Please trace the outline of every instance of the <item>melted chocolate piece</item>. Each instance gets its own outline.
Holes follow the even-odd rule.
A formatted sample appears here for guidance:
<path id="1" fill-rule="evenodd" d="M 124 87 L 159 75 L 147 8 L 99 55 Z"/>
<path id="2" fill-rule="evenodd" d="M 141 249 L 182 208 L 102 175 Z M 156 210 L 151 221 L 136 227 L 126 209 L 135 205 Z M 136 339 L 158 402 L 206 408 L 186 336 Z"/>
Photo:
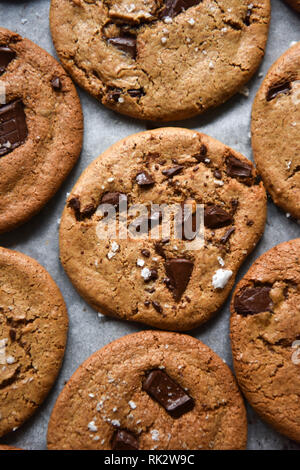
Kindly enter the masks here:
<path id="1" fill-rule="evenodd" d="M 14 329 L 10 329 L 9 332 L 9 336 L 11 340 L 11 341 L 15 341 L 16 337 L 16 330 Z"/>
<path id="2" fill-rule="evenodd" d="M 165 259 L 166 259 L 166 257 L 163 247 L 161 243 L 157 242 L 154 247 L 157 254 Z"/>
<path id="3" fill-rule="evenodd" d="M 273 100 L 277 95 L 282 94 L 287 94 L 290 92 L 291 88 L 291 83 L 289 82 L 284 82 L 286 83 L 282 83 L 274 85 L 270 87 L 267 93 L 266 100 L 269 101 Z"/>
<path id="4" fill-rule="evenodd" d="M 148 278 L 144 280 L 146 281 L 144 282 L 149 282 L 155 280 L 159 279 L 158 278 L 158 273 L 156 269 L 151 269 L 150 272 L 150 274 Z"/>
<path id="5" fill-rule="evenodd" d="M 158 302 L 154 301 L 151 302 L 154 309 L 159 313 L 163 313 L 163 310 L 161 306 Z"/>
<path id="6" fill-rule="evenodd" d="M 193 398 L 190 397 L 181 386 L 171 379 L 167 373 L 161 370 L 152 370 L 146 377 L 143 383 L 143 390 L 145 391 L 155 400 L 174 418 L 178 418 L 193 409 L 195 404 Z"/>
<path id="7" fill-rule="evenodd" d="M 169 177 L 167 178 L 171 178 L 176 175 L 180 173 L 184 167 L 180 165 L 176 165 L 176 166 L 163 170 L 162 173 L 163 175 Z"/>
<path id="8" fill-rule="evenodd" d="M 250 315 L 257 314 L 262 312 L 271 311 L 272 301 L 269 294 L 270 294 L 271 287 L 267 286 L 261 286 L 257 287 L 249 288 L 245 287 L 234 297 L 234 307 L 236 312 L 241 315 Z"/>
<path id="9" fill-rule="evenodd" d="M 116 37 L 108 39 L 108 43 L 113 45 L 113 46 L 129 55 L 134 59 L 136 58 L 137 51 L 136 46 L 136 38 L 133 36 L 124 34 L 124 36 L 118 37 Z"/>
<path id="10" fill-rule="evenodd" d="M 207 154 L 207 148 L 203 143 L 200 148 L 200 152 L 198 154 L 194 154 L 193 157 L 197 159 L 198 162 L 204 162 L 205 159 Z"/>
<path id="11" fill-rule="evenodd" d="M 182 296 L 185 291 L 190 280 L 194 265 L 192 261 L 182 258 L 174 258 L 166 261 L 165 266 L 166 273 L 170 281 L 170 285 L 172 286 L 173 290 L 173 296 L 175 301 L 179 302 Z"/>
<path id="12" fill-rule="evenodd" d="M 250 19 L 252 12 L 252 8 L 248 8 L 245 19 L 244 20 L 245 25 L 248 26 L 250 25 Z"/>
<path id="13" fill-rule="evenodd" d="M 27 137 L 28 133 L 26 122 L 26 116 L 24 110 L 23 103 L 19 100 L 17 100 L 5 105 L 0 106 L 0 156 L 5 155 L 10 152 L 24 143 Z"/>
<path id="14" fill-rule="evenodd" d="M 141 250 L 142 255 L 147 258 L 151 257 L 150 256 L 150 251 L 146 249 L 142 249 L 144 250 Z"/>
<path id="15" fill-rule="evenodd" d="M 118 101 L 119 97 L 121 96 L 122 90 L 122 89 L 114 87 L 108 87 L 108 94 L 107 96 L 109 101 L 119 102 Z"/>
<path id="16" fill-rule="evenodd" d="M 8 65 L 16 56 L 16 52 L 6 46 L 0 46 L 0 74 L 4 73 Z"/>
<path id="17" fill-rule="evenodd" d="M 229 240 L 231 235 L 235 232 L 235 227 L 231 227 L 231 228 L 227 230 L 227 231 L 224 235 L 220 240 L 220 243 L 225 244 L 226 244 L 228 240 Z"/>
<path id="18" fill-rule="evenodd" d="M 215 170 L 214 173 L 215 178 L 217 179 L 221 179 L 222 177 L 222 175 L 220 171 L 219 170 Z"/>
<path id="19" fill-rule="evenodd" d="M 136 181 L 139 186 L 152 186 L 155 182 L 153 178 L 148 172 L 144 171 L 139 173 L 136 175 Z"/>
<path id="20" fill-rule="evenodd" d="M 227 172 L 229 176 L 234 178 L 238 177 L 247 178 L 252 177 L 252 166 L 249 164 L 240 160 L 232 155 L 229 155 L 226 160 Z"/>
<path id="21" fill-rule="evenodd" d="M 120 429 L 119 428 L 114 435 L 112 442 L 112 450 L 139 450 L 139 444 L 138 440 L 133 433 L 129 431 Z"/>
<path id="22" fill-rule="evenodd" d="M 127 195 L 119 192 L 108 192 L 103 195 L 101 200 L 101 204 L 109 204 L 113 205 L 118 211 L 120 208 L 120 204 L 123 203 L 127 202 Z"/>
<path id="23" fill-rule="evenodd" d="M 210 205 L 205 208 L 204 213 L 204 223 L 205 227 L 213 229 L 218 228 L 220 228 L 230 224 L 233 222 L 232 216 L 228 213 L 221 207 L 216 205 Z"/>
<path id="24" fill-rule="evenodd" d="M 56 91 L 60 91 L 62 89 L 62 85 L 61 81 L 59 77 L 54 77 L 51 82 L 52 88 Z"/>
<path id="25" fill-rule="evenodd" d="M 68 203 L 68 207 L 72 208 L 74 211 L 75 217 L 77 221 L 83 221 L 84 219 L 89 218 L 95 213 L 96 209 L 92 204 L 87 205 L 81 212 L 81 205 L 80 201 L 78 197 L 73 197 Z"/>
<path id="26" fill-rule="evenodd" d="M 161 13 L 160 12 L 159 18 L 172 17 L 172 18 L 176 16 L 182 12 L 182 11 L 186 10 L 191 7 L 199 4 L 202 0 L 166 0 L 165 2 L 165 6 Z"/>

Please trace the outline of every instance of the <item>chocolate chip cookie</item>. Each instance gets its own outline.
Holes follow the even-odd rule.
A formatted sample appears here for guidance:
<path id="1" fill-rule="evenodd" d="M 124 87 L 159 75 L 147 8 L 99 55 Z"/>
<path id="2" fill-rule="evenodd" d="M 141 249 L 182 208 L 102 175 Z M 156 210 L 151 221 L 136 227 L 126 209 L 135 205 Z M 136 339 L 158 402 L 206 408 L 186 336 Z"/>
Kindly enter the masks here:
<path id="1" fill-rule="evenodd" d="M 300 0 L 285 0 L 286 2 L 287 3 L 293 8 L 297 11 L 300 12 Z"/>
<path id="2" fill-rule="evenodd" d="M 9 432 L 18 428 L 24 421 L 28 419 L 43 401 L 53 384 L 61 365 L 66 342 L 68 323 L 67 313 L 64 301 L 58 288 L 46 270 L 34 260 L 25 255 L 8 249 L 0 248 L 0 437 Z"/>
<path id="3" fill-rule="evenodd" d="M 283 209 L 288 215 L 292 215 L 295 219 L 300 219 L 300 138 L 299 134 L 300 118 L 300 41 L 281 56 L 271 67 L 262 84 L 255 99 L 252 112 L 252 143 L 255 161 L 265 184 L 275 203 Z"/>
<path id="4" fill-rule="evenodd" d="M 82 141 L 82 118 L 80 102 L 74 85 L 61 66 L 45 51 L 30 41 L 13 32 L 0 28 L 0 233 L 13 229 L 36 214 L 55 193 L 74 165 L 80 153 Z"/>
<path id="5" fill-rule="evenodd" d="M 102 313 L 126 320 L 142 322 L 162 329 L 187 330 L 205 322 L 222 306 L 233 285 L 238 268 L 257 243 L 264 229 L 266 213 L 266 194 L 253 166 L 245 157 L 209 136 L 190 130 L 178 128 L 160 128 L 127 137 L 109 148 L 84 171 L 70 194 L 62 216 L 60 230 L 60 254 L 62 263 L 73 284 L 89 304 Z"/>
<path id="6" fill-rule="evenodd" d="M 80 85 L 106 106 L 123 114 L 142 119 L 166 121 L 187 118 L 201 113 L 226 101 L 246 83 L 255 72 L 263 56 L 268 33 L 270 14 L 270 0 L 223 0 L 216 2 L 209 0 L 60 0 L 52 0 L 50 18 L 53 41 L 63 66 Z"/>
<path id="7" fill-rule="evenodd" d="M 247 422 L 243 401 L 231 371 L 213 351 L 201 342 L 189 336 L 173 333 L 145 331 L 120 338 L 95 353 L 83 363 L 71 378 L 59 396 L 51 416 L 48 429 L 48 449 L 104 449 L 108 450 L 193 449 L 242 449 L 246 446 L 247 434 Z"/>
<path id="8" fill-rule="evenodd" d="M 231 322 L 231 336 L 234 365 L 238 381 L 247 399 L 253 407 L 262 417 L 279 431 L 294 440 L 300 442 L 300 333 L 300 239 L 296 239 L 276 246 L 261 256 L 252 266 L 235 290 L 231 306 L 232 313 Z"/>

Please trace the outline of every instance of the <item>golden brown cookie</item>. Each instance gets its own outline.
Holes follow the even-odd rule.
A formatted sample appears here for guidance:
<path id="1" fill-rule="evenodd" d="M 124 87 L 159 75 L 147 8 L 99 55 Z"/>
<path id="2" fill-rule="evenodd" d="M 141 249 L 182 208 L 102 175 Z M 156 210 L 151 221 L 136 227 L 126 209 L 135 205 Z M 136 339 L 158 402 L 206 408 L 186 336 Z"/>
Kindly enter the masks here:
<path id="1" fill-rule="evenodd" d="M 223 0 L 216 2 L 209 0 L 110 0 L 51 0 L 50 20 L 53 41 L 63 65 L 75 81 L 106 106 L 121 113 L 142 119 L 166 121 L 187 118 L 201 113 L 226 101 L 248 81 L 256 70 L 263 56 L 267 38 L 270 15 L 270 0 Z"/>
<path id="2" fill-rule="evenodd" d="M 296 239 L 276 246 L 261 256 L 252 266 L 235 290 L 231 306 L 232 313 L 231 322 L 231 338 L 235 372 L 240 386 L 247 399 L 260 416 L 279 431 L 290 438 L 300 442 L 300 333 L 300 239 Z"/>
<path id="3" fill-rule="evenodd" d="M 299 131 L 300 121 L 300 42 L 299 42 L 289 49 L 273 64 L 265 78 L 257 94 L 253 105 L 252 116 L 252 143 L 255 161 L 266 187 L 274 201 L 278 205 L 287 213 L 300 220 L 300 135 Z"/>
<path id="4" fill-rule="evenodd" d="M 287 3 L 297 11 L 300 12 L 300 0 L 285 0 L 286 2 Z"/>
<path id="5" fill-rule="evenodd" d="M 13 229 L 36 214 L 56 192 L 76 162 L 81 150 L 83 126 L 80 102 L 75 88 L 71 80 L 55 59 L 37 45 L 13 32 L 0 28 L 0 225 L 0 233 Z"/>
<path id="6" fill-rule="evenodd" d="M 23 422 L 29 418 L 45 398 L 53 384 L 60 368 L 64 353 L 67 338 L 68 318 L 65 303 L 57 286 L 46 270 L 33 259 L 21 253 L 6 249 L 0 247 L 0 437 L 9 432 L 18 428 Z"/>
<path id="7" fill-rule="evenodd" d="M 201 342 L 189 336 L 164 332 L 144 331 L 120 338 L 95 353 L 85 361 L 73 375 L 59 396 L 50 419 L 48 431 L 48 449 L 111 449 L 115 450 L 150 449 L 245 449 L 247 438 L 247 427 L 246 414 L 243 401 L 231 371 L 213 351 Z"/>
<path id="8" fill-rule="evenodd" d="M 257 179 L 256 171 L 250 161 L 230 148 L 210 137 L 194 131 L 178 128 L 160 128 L 127 137 L 109 148 L 85 170 L 71 192 L 62 216 L 60 231 L 60 254 L 62 263 L 72 282 L 79 292 L 97 311 L 126 320 L 143 322 L 156 327 L 173 330 L 188 330 L 206 321 L 221 307 L 233 286 L 236 273 L 242 262 L 255 246 L 263 232 L 266 214 L 266 195 L 263 185 Z M 168 233 L 168 209 L 175 204 L 180 208 L 184 205 L 194 213 L 195 204 L 204 205 L 204 246 L 196 246 L 194 237 L 173 236 L 172 227 L 180 227 L 185 216 L 178 219 L 176 210 L 174 216 L 175 220 Z M 111 219 L 105 220 L 106 205 L 115 210 L 118 226 L 114 235 Z M 142 204 L 146 212 L 138 217 L 134 210 L 136 204 Z M 124 202 L 128 212 L 119 209 Z M 133 227 L 139 232 L 139 237 L 132 231 Z M 127 230 L 123 239 L 123 227 Z"/>

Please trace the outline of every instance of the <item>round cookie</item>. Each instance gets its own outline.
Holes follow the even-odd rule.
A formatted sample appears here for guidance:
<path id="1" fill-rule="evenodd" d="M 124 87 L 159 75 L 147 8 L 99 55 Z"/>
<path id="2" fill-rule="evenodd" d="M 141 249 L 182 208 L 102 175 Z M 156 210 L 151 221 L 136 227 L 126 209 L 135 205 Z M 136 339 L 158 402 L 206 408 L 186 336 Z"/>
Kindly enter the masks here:
<path id="1" fill-rule="evenodd" d="M 231 306 L 231 338 L 235 372 L 240 386 L 247 399 L 260 416 L 279 431 L 294 440 L 300 442 L 300 410 L 299 406 L 300 396 L 300 313 L 299 309 L 300 297 L 300 265 L 299 261 L 300 245 L 300 239 L 296 239 L 276 246 L 261 256 L 252 266 L 235 290 Z"/>
<path id="2" fill-rule="evenodd" d="M 46 270 L 34 260 L 23 254 L 8 249 L 0 248 L 0 437 L 17 428 L 32 415 L 45 398 L 53 384 L 60 368 L 64 353 L 67 338 L 68 318 L 65 303 L 57 286 Z"/>
<path id="3" fill-rule="evenodd" d="M 285 0 L 286 2 L 287 3 L 293 8 L 297 11 L 300 12 L 300 0 Z"/>
<path id="4" fill-rule="evenodd" d="M 245 449 L 247 438 L 247 427 L 246 414 L 242 398 L 230 369 L 213 351 L 197 339 L 176 333 L 144 331 L 120 338 L 109 344 L 89 357 L 73 375 L 59 396 L 50 418 L 48 430 L 48 449 L 104 449 L 108 450 L 153 449 Z"/>
<path id="5" fill-rule="evenodd" d="M 0 28 L 0 174 L 0 233 L 13 229 L 36 214 L 56 192 L 74 165 L 81 151 L 83 128 L 81 105 L 75 88 L 71 80 L 57 61 L 37 45 L 13 32 Z"/>
<path id="6" fill-rule="evenodd" d="M 217 2 L 206 0 L 110 0 L 106 2 L 99 0 L 52 0 L 50 14 L 51 31 L 55 47 L 63 65 L 75 81 L 106 106 L 116 111 L 136 118 L 165 121 L 183 119 L 199 114 L 224 102 L 244 86 L 256 70 L 263 56 L 267 38 L 270 15 L 270 0 L 224 0 Z"/>
<path id="7" fill-rule="evenodd" d="M 299 136 L 300 114 L 300 41 L 298 43 L 286 51 L 272 66 L 268 72 L 255 98 L 252 111 L 252 144 L 255 161 L 266 187 L 276 204 L 293 217 L 300 220 L 300 140 Z"/>
<path id="8" fill-rule="evenodd" d="M 162 329 L 185 330 L 196 327 L 212 316 L 223 304 L 233 286 L 236 273 L 244 258 L 252 251 L 263 232 L 266 214 L 266 195 L 262 183 L 258 181 L 255 170 L 249 160 L 213 138 L 194 131 L 178 128 L 161 128 L 130 136 L 113 145 L 87 167 L 72 190 L 61 218 L 60 235 L 60 255 L 62 263 L 73 284 L 89 304 L 101 313 L 127 320 L 142 322 Z M 187 237 L 168 232 L 168 213 L 176 203 L 175 209 L 184 205 L 194 213 L 195 204 L 204 205 L 204 247 L 199 238 Z M 116 210 L 117 227 L 115 233 L 111 232 L 114 226 L 110 218 L 105 220 L 105 211 L 111 208 Z M 137 204 L 142 205 L 148 211 L 138 218 L 135 209 Z M 139 236 L 132 231 L 133 226 L 140 230 Z M 128 205 L 128 211 L 121 211 L 122 204 Z M 173 226 L 182 222 L 183 216 Z M 179 214 L 175 211 L 174 219 Z"/>

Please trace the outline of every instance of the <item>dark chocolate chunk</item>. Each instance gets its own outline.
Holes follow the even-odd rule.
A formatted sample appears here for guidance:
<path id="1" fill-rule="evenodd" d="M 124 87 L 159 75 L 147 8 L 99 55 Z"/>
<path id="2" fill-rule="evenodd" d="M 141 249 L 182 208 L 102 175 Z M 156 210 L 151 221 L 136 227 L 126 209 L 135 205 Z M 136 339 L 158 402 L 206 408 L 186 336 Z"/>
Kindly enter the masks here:
<path id="1" fill-rule="evenodd" d="M 81 212 L 81 218 L 82 220 L 86 218 L 90 218 L 94 213 L 96 209 L 95 208 L 93 204 L 88 204 Z"/>
<path id="2" fill-rule="evenodd" d="M 131 97 L 140 97 L 145 95 L 145 92 L 143 88 L 138 88 L 140 89 L 128 89 L 127 92 Z"/>
<path id="3" fill-rule="evenodd" d="M 9 336 L 11 340 L 11 341 L 15 341 L 16 337 L 16 330 L 14 329 L 10 329 L 9 332 Z"/>
<path id="4" fill-rule="evenodd" d="M 179 302 L 182 296 L 185 291 L 190 280 L 194 265 L 192 261 L 182 258 L 174 258 L 166 261 L 165 266 L 166 273 L 168 277 L 173 288 L 173 296 L 176 302 Z"/>
<path id="5" fill-rule="evenodd" d="M 262 312 L 271 311 L 272 301 L 270 297 L 270 293 L 271 287 L 267 286 L 258 286 L 260 287 L 242 288 L 241 291 L 234 297 L 234 305 L 235 311 L 239 314 L 244 315 L 248 315 L 257 314 Z"/>
<path id="6" fill-rule="evenodd" d="M 119 97 L 121 96 L 122 90 L 122 89 L 114 87 L 108 87 L 108 92 L 107 96 L 109 101 L 119 102 L 118 101 Z"/>
<path id="7" fill-rule="evenodd" d="M 108 43 L 113 45 L 114 46 L 118 49 L 126 53 L 132 57 L 134 60 L 136 57 L 137 52 L 136 45 L 136 38 L 133 36 L 129 35 L 125 35 L 120 37 L 116 37 L 108 39 Z"/>
<path id="8" fill-rule="evenodd" d="M 232 199 L 230 202 L 233 209 L 233 212 L 236 212 L 237 206 L 238 208 L 239 203 L 238 199 Z"/>
<path id="9" fill-rule="evenodd" d="M 217 179 L 221 179 L 222 177 L 222 175 L 220 171 L 219 170 L 215 170 L 214 173 L 215 178 Z"/>
<path id="10" fill-rule="evenodd" d="M 239 177 L 247 178 L 252 177 L 252 166 L 243 161 L 242 161 L 230 154 L 226 159 L 227 173 L 229 176 L 234 178 Z"/>
<path id="11" fill-rule="evenodd" d="M 229 240 L 231 235 L 235 232 L 235 227 L 232 227 L 228 229 L 224 235 L 220 240 L 220 243 L 225 244 L 226 244 L 228 240 Z"/>
<path id="12" fill-rule="evenodd" d="M 177 383 L 164 371 L 156 369 L 158 370 L 152 370 L 146 377 L 143 383 L 143 390 L 145 391 L 155 400 L 174 418 L 178 418 L 193 409 L 195 405 L 194 401 L 178 383 Z"/>
<path id="13" fill-rule="evenodd" d="M 151 302 L 153 307 L 158 313 L 162 313 L 163 311 L 162 307 L 161 306 L 158 302 L 154 301 Z"/>
<path id="14" fill-rule="evenodd" d="M 101 204 L 109 204 L 113 205 L 118 211 L 120 208 L 120 204 L 125 205 L 126 201 L 127 202 L 127 195 L 119 192 L 108 192 L 103 195 L 101 200 Z"/>
<path id="15" fill-rule="evenodd" d="M 170 17 L 174 17 L 191 7 L 199 4 L 202 0 L 166 0 L 164 9 L 162 11 L 159 16 L 161 18 Z"/>
<path id="16" fill-rule="evenodd" d="M 150 301 L 145 301 L 144 304 L 147 308 L 150 306 Z"/>
<path id="17" fill-rule="evenodd" d="M 274 85 L 269 88 L 267 93 L 266 100 L 269 101 L 273 100 L 277 95 L 282 94 L 287 94 L 290 92 L 291 88 L 291 83 L 289 82 L 284 82 L 286 83 L 282 83 L 276 84 Z"/>
<path id="18" fill-rule="evenodd" d="M 165 259 L 166 257 L 163 247 L 161 243 L 157 242 L 154 247 L 157 254 Z"/>
<path id="19" fill-rule="evenodd" d="M 224 210 L 221 206 L 213 205 L 207 205 L 209 206 L 205 207 L 204 214 L 204 223 L 205 227 L 213 229 L 218 228 L 220 228 L 230 224 L 233 222 L 232 216 Z"/>
<path id="20" fill-rule="evenodd" d="M 81 205 L 80 201 L 78 197 L 73 197 L 68 203 L 68 207 L 72 208 L 74 211 L 75 217 L 77 221 L 82 221 L 87 218 L 89 218 L 93 215 L 96 210 L 96 208 L 91 204 L 87 205 L 81 212 Z"/>
<path id="21" fill-rule="evenodd" d="M 4 73 L 8 65 L 16 56 L 16 52 L 6 46 L 0 46 L 0 74 Z"/>
<path id="22" fill-rule="evenodd" d="M 139 173 L 136 175 L 136 181 L 139 186 L 152 186 L 155 182 L 153 178 L 148 172 L 144 171 Z"/>
<path id="23" fill-rule="evenodd" d="M 248 26 L 250 25 L 250 19 L 252 12 L 252 8 L 248 8 L 246 14 L 244 21 L 245 25 Z"/>
<path id="24" fill-rule="evenodd" d="M 19 100 L 17 100 L 5 105 L 0 106 L 0 157 L 10 152 L 24 143 L 27 137 L 28 133 L 26 122 L 26 118 L 24 110 L 23 103 Z"/>
<path id="25" fill-rule="evenodd" d="M 59 77 L 54 77 L 51 82 L 52 88 L 56 91 L 60 91 L 62 89 L 62 85 L 61 81 Z"/>
<path id="26" fill-rule="evenodd" d="M 112 450 L 139 450 L 139 444 L 138 440 L 133 433 L 130 432 L 126 430 L 118 429 L 120 430 L 117 430 L 113 437 L 112 444 Z"/>
<path id="27" fill-rule="evenodd" d="M 148 282 L 158 279 L 158 273 L 156 269 L 151 269 L 150 271 L 149 278 L 148 276 L 145 280 L 145 282 Z"/>
<path id="28" fill-rule="evenodd" d="M 151 257 L 150 256 L 150 251 L 146 249 L 142 249 L 144 250 L 141 250 L 142 255 L 147 258 Z"/>
<path id="29" fill-rule="evenodd" d="M 176 175 L 180 173 L 184 167 L 180 165 L 176 165 L 176 166 L 166 169 L 162 171 L 163 175 L 169 177 L 167 178 L 171 178 Z"/>

